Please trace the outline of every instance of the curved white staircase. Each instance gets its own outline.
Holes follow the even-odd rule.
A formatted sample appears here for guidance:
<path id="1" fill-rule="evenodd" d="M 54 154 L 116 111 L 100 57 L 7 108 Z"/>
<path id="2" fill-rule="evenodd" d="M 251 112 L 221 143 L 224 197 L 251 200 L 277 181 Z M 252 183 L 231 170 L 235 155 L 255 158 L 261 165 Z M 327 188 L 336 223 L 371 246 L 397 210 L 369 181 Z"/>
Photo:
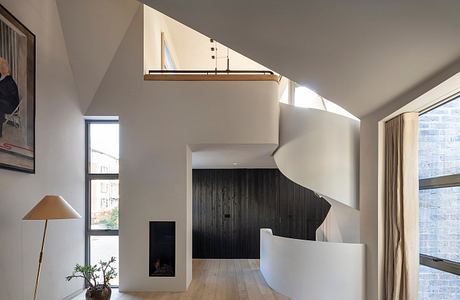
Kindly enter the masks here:
<path id="1" fill-rule="evenodd" d="M 314 191 L 324 197 L 331 205 L 330 211 L 322 226 L 317 230 L 317 239 L 322 241 L 343 242 L 350 242 L 355 243 L 359 242 L 358 180 L 359 156 L 359 121 L 330 112 L 311 108 L 303 108 L 280 103 L 280 109 L 279 146 L 274 154 L 274 158 L 278 168 L 285 176 L 298 184 Z"/>
<path id="2" fill-rule="evenodd" d="M 364 283 L 365 249 L 363 244 L 359 244 L 358 178 L 359 148 L 359 121 L 328 112 L 310 108 L 302 108 L 280 103 L 280 144 L 274 155 L 275 162 L 282 173 L 291 180 L 321 195 L 331 204 L 331 208 L 323 224 L 317 231 L 317 241 L 306 241 L 274 236 L 270 229 L 261 229 L 260 265 L 262 273 L 268 284 L 277 291 L 296 300 L 308 299 L 323 300 L 333 299 L 354 300 L 362 300 L 364 296 Z"/>
<path id="3" fill-rule="evenodd" d="M 317 109 L 297 107 L 281 103 L 280 112 L 279 146 L 274 155 L 275 162 L 282 173 L 296 183 L 327 197 L 353 208 L 357 208 L 359 153 L 359 121 L 333 113 Z"/>

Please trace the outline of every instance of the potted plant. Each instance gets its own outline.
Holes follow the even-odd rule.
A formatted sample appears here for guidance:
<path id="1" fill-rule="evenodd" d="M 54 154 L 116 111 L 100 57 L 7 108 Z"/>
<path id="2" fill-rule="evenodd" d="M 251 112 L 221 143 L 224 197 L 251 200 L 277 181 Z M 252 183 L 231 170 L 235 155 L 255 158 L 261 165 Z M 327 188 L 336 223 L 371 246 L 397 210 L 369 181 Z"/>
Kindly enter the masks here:
<path id="1" fill-rule="evenodd" d="M 116 271 L 112 265 L 116 260 L 115 257 L 111 257 L 111 259 L 107 262 L 100 261 L 98 265 L 84 265 L 76 264 L 73 273 L 65 278 L 69 281 L 74 278 L 83 278 L 88 288 L 85 295 L 87 300 L 109 300 L 111 297 L 111 289 L 109 284 L 110 280 L 114 279 L 117 275 Z M 102 280 L 104 281 L 99 281 L 100 275 L 102 275 Z"/>

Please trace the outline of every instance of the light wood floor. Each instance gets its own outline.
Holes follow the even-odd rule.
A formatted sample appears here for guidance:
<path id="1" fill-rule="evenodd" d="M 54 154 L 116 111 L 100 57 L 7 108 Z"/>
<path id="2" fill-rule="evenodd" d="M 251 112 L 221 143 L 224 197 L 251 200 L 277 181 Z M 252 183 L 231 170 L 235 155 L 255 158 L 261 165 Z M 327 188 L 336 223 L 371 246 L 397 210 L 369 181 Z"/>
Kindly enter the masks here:
<path id="1" fill-rule="evenodd" d="M 112 300 L 139 300 L 144 299 L 179 300 L 201 299 L 206 300 L 250 300 L 255 299 L 260 300 L 264 299 L 276 300 L 280 299 L 287 300 L 288 298 L 277 293 L 268 286 L 262 276 L 259 270 L 259 260 L 253 259 L 193 259 L 193 279 L 189 288 L 186 292 L 178 293 L 165 292 L 149 293 L 119 293 L 117 289 L 113 289 Z M 75 298 L 75 300 L 84 300 L 83 294 Z"/>

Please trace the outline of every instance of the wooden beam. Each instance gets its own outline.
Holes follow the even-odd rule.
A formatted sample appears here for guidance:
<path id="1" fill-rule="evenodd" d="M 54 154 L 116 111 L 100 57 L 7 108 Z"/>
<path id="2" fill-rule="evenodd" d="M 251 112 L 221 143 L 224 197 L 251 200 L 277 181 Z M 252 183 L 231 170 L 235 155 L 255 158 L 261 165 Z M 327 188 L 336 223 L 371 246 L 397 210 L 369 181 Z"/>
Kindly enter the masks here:
<path id="1" fill-rule="evenodd" d="M 204 74 L 147 74 L 143 76 L 145 81 L 278 81 L 279 77 L 278 75 L 268 74 L 208 74 L 210 75 Z"/>

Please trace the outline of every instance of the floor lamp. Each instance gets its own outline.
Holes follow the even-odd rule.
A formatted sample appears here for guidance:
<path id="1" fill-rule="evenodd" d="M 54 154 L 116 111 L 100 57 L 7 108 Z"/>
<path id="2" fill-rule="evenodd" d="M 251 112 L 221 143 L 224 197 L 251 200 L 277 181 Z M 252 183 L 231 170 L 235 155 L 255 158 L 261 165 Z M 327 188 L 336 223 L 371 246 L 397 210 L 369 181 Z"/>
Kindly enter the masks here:
<path id="1" fill-rule="evenodd" d="M 39 281 L 42 262 L 45 241 L 48 222 L 48 220 L 59 219 L 77 219 L 82 217 L 60 196 L 52 195 L 47 195 L 34 207 L 24 216 L 23 220 L 45 220 L 45 222 L 40 253 L 39 256 L 38 268 L 36 277 L 33 300 L 37 299 L 36 298 Z"/>

